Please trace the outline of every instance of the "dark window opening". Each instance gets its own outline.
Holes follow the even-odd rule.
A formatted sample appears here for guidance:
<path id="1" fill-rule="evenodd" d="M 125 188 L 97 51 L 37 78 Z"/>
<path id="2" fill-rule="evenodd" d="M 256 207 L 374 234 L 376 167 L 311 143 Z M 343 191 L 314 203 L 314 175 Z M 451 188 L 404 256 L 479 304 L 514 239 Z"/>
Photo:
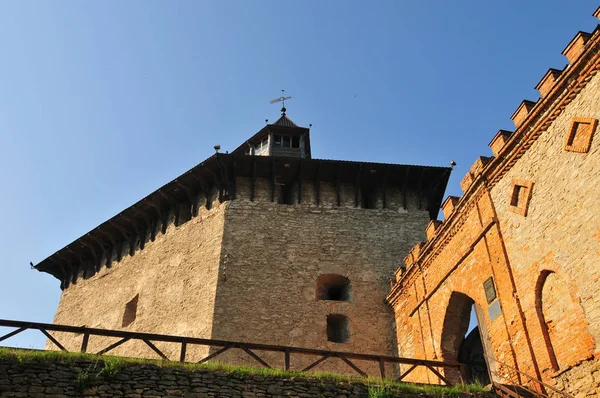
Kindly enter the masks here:
<path id="1" fill-rule="evenodd" d="M 513 206 L 518 207 L 520 202 L 522 202 L 522 194 L 524 190 L 524 187 L 519 185 L 515 185 L 513 191 L 511 198 L 511 206 Z"/>
<path id="2" fill-rule="evenodd" d="M 126 304 L 125 309 L 123 316 L 122 323 L 122 327 L 126 327 L 135 321 L 137 314 L 137 308 L 138 304 L 139 294 L 135 294 L 137 295 Z"/>
<path id="3" fill-rule="evenodd" d="M 300 148 L 300 138 L 296 136 L 296 137 L 287 136 L 275 135 L 274 138 L 274 147 L 293 148 Z"/>
<path id="4" fill-rule="evenodd" d="M 319 300 L 346 301 L 351 301 L 351 289 L 350 280 L 342 275 L 334 274 L 325 274 L 317 277 L 316 290 L 316 298 Z"/>
<path id="5" fill-rule="evenodd" d="M 179 207 L 179 211 L 177 219 L 177 224 L 178 226 L 183 224 L 192 219 L 192 208 L 190 204 L 188 203 L 182 203 Z"/>
<path id="6" fill-rule="evenodd" d="M 331 314 L 327 316 L 327 337 L 328 341 L 339 343 L 347 343 L 350 339 L 349 322 L 347 317 L 343 315 L 339 314 Z"/>
<path id="7" fill-rule="evenodd" d="M 296 204 L 297 185 L 292 182 L 292 183 L 281 185 L 280 186 L 279 204 L 292 205 Z"/>
<path id="8" fill-rule="evenodd" d="M 374 209 L 376 208 L 377 198 L 376 192 L 374 188 L 368 187 L 363 187 L 361 190 L 361 198 L 362 208 L 369 209 Z"/>

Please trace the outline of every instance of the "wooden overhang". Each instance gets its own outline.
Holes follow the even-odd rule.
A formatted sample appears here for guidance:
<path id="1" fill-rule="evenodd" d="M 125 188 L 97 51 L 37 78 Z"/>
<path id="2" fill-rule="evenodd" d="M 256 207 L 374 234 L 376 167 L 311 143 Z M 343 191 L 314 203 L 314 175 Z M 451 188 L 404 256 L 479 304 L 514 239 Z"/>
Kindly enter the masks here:
<path id="1" fill-rule="evenodd" d="M 150 240 L 154 240 L 158 223 L 164 234 L 168 215 L 172 212 L 177 215 L 181 206 L 191 206 L 192 216 L 198 213 L 197 205 L 199 197 L 211 197 L 217 190 L 219 201 L 234 200 L 236 196 L 236 177 L 246 177 L 251 179 L 252 191 L 257 178 L 269 178 L 273 189 L 276 184 L 285 184 L 295 180 L 300 184 L 306 181 L 314 182 L 318 181 L 329 182 L 335 186 L 339 196 L 340 184 L 354 184 L 357 199 L 360 186 L 381 188 L 392 187 L 418 192 L 421 200 L 425 200 L 431 218 L 435 220 L 450 174 L 451 168 L 346 161 L 239 155 L 217 153 L 206 160 L 66 246 L 33 267 L 39 271 L 49 273 L 61 281 L 61 289 L 66 288 L 80 276 L 88 278 L 100 270 L 103 265 L 111 267 L 111 258 L 116 251 L 118 262 L 125 244 L 130 247 L 129 255 L 134 255 L 137 242 L 143 250 L 146 237 L 150 234 Z M 316 203 L 320 202 L 318 187 L 315 191 Z M 207 199 L 204 204 L 208 209 L 212 203 Z M 297 201 L 302 202 L 300 188 Z M 359 206 L 358 199 L 355 204 Z"/>

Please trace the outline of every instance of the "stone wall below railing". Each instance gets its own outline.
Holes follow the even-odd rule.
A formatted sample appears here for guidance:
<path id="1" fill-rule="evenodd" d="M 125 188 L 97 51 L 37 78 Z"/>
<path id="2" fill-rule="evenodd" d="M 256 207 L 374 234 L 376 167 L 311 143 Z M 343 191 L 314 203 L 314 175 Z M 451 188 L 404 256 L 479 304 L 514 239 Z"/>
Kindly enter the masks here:
<path id="1" fill-rule="evenodd" d="M 88 397 L 181 397 L 241 397 L 245 398 L 258 397 L 327 397 L 344 398 L 373 396 L 373 389 L 380 389 L 377 385 L 369 385 L 365 382 L 348 380 L 342 376 L 338 379 L 330 377 L 293 377 L 289 375 L 269 375 L 253 374 L 246 371 L 233 371 L 217 370 L 187 365 L 124 361 L 117 359 L 89 358 L 69 357 L 65 359 L 47 358 L 30 358 L 26 355 L 0 355 L 0 397 L 17 397 L 50 398 L 83 396 Z M 425 394 L 399 392 L 385 395 L 391 397 L 428 398 Z M 460 394 L 467 397 L 472 395 Z"/>

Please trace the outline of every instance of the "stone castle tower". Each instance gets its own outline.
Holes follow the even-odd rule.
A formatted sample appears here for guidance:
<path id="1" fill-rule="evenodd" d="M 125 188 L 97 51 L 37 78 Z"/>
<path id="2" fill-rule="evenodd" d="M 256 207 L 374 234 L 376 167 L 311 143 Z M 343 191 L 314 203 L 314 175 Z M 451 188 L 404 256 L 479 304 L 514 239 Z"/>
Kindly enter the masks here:
<path id="1" fill-rule="evenodd" d="M 437 214 L 451 168 L 312 159 L 309 128 L 299 127 L 288 118 L 283 107 L 280 119 L 267 125 L 230 154 L 217 153 L 36 265 L 37 269 L 59 278 L 63 291 L 54 323 L 238 341 L 393 355 L 396 351 L 393 311 L 385 301 L 398 263 L 416 243 L 425 238 L 424 228 Z M 146 345 L 129 342 L 113 351 L 118 354 L 138 356 L 155 355 Z M 60 336 L 67 348 L 79 348 L 81 336 Z M 354 372 L 343 364 L 324 364 L 322 369 Z M 232 352 L 228 360 L 244 362 L 247 354 Z M 91 338 L 90 351 L 109 341 Z M 158 348 L 176 357 L 177 347 L 162 346 Z M 205 356 L 208 351 L 199 349 L 188 358 Z"/>

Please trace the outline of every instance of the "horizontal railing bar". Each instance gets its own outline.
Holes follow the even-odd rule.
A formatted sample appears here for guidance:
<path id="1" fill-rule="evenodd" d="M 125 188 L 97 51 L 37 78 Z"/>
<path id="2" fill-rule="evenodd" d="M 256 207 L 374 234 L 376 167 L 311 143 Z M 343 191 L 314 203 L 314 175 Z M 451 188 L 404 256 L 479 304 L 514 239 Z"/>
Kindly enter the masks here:
<path id="1" fill-rule="evenodd" d="M 389 363 L 423 366 L 430 366 L 448 368 L 459 368 L 461 364 L 455 361 L 440 361 L 399 357 L 338 351 L 334 351 L 288 346 L 284 346 L 209 339 L 169 335 L 137 332 L 91 328 L 80 326 L 72 326 L 0 319 L 0 326 L 13 327 L 22 327 L 28 329 L 38 329 L 42 328 L 51 331 L 77 333 L 85 333 L 98 336 L 128 338 L 128 339 L 147 340 L 166 342 L 181 343 L 222 347 L 231 346 L 243 346 L 247 348 L 264 351 L 283 352 L 287 350 L 291 353 L 307 355 L 315 355 L 344 356 L 351 359 L 374 361 L 384 360 Z"/>
<path id="2" fill-rule="evenodd" d="M 530 380 L 540 384 L 559 394 L 564 396 L 568 398 L 573 398 L 573 396 L 550 385 L 545 383 L 538 379 L 507 364 L 499 360 L 489 356 L 484 353 L 483 355 L 490 360 L 496 362 L 501 365 L 506 367 L 517 373 L 522 375 L 530 379 Z M 500 376 L 497 372 L 491 372 L 497 375 Z"/>

